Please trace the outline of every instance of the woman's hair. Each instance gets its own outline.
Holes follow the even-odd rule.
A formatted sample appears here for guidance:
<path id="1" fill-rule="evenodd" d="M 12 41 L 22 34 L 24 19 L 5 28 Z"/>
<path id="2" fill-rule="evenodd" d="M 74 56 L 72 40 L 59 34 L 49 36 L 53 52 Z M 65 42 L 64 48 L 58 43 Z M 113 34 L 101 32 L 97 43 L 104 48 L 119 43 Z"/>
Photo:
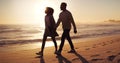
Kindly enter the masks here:
<path id="1" fill-rule="evenodd" d="M 53 15 L 54 11 L 54 9 L 50 7 L 46 7 L 45 13 L 51 15 Z"/>

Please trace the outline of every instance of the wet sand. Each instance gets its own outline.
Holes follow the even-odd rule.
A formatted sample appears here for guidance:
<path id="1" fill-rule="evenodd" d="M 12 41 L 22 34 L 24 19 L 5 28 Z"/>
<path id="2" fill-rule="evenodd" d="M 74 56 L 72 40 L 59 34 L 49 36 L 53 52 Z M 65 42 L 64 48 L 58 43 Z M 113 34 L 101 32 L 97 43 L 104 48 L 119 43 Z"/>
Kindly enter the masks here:
<path id="1" fill-rule="evenodd" d="M 44 56 L 43 57 L 39 57 L 41 56 L 34 54 L 38 52 L 39 52 L 40 48 L 39 47 L 39 43 L 34 45 L 21 45 L 9 46 L 11 47 L 7 46 L 1 46 L 0 49 L 0 63 L 120 63 L 120 35 L 110 35 L 112 36 L 107 36 L 94 38 L 84 39 L 86 40 L 82 39 L 84 40 L 78 39 L 74 39 L 73 42 L 75 47 L 76 53 L 67 53 L 70 49 L 69 45 L 70 44 L 65 44 L 62 52 L 62 56 L 58 56 L 55 54 L 54 53 L 54 48 L 53 46 L 49 47 L 51 46 L 45 48 L 44 52 Z M 59 40 L 58 42 L 60 42 Z M 67 43 L 67 41 L 65 42 Z M 10 49 L 11 48 L 13 49 Z"/>

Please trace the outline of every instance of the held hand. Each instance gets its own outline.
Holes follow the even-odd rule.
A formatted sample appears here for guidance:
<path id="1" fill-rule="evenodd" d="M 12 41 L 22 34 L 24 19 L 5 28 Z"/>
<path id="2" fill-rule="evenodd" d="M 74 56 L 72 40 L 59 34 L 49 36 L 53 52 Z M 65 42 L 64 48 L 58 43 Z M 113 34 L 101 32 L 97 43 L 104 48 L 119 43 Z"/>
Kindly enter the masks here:
<path id="1" fill-rule="evenodd" d="M 54 28 L 55 32 L 57 28 L 55 26 Z"/>
<path id="2" fill-rule="evenodd" d="M 77 31 L 78 30 L 74 29 L 74 33 L 77 33 Z"/>

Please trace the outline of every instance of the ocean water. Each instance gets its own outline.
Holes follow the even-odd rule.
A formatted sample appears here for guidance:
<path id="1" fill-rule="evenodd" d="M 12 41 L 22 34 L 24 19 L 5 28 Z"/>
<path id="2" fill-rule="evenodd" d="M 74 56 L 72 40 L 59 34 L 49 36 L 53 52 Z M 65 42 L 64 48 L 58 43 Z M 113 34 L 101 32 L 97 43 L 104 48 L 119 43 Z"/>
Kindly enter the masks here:
<path id="1" fill-rule="evenodd" d="M 44 34 L 44 28 L 39 25 L 0 25 L 0 46 L 4 45 L 17 44 L 22 44 L 31 43 L 38 42 L 42 42 L 43 32 Z M 101 24 L 103 25 L 98 24 L 100 25 L 96 24 L 98 25 L 93 24 L 95 25 L 91 24 L 92 25 L 84 24 L 79 24 L 81 25 L 77 25 L 77 27 L 78 33 L 76 34 L 73 33 L 73 29 L 72 28 L 70 34 L 72 39 L 76 39 L 91 38 L 103 36 L 116 34 L 120 34 L 120 24 Z M 61 27 L 60 26 L 57 30 L 57 31 L 59 35 L 60 36 L 56 37 L 56 40 L 60 40 L 60 39 L 62 32 L 63 32 Z M 48 38 L 48 42 L 50 39 L 51 38 Z"/>

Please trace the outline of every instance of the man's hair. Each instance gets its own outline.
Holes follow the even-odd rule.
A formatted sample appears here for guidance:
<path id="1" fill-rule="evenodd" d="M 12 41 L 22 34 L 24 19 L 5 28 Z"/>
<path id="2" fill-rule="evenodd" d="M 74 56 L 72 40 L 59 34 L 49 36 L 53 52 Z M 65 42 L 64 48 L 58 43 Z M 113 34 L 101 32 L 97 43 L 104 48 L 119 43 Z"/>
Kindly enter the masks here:
<path id="1" fill-rule="evenodd" d="M 67 3 L 63 2 L 62 1 L 61 5 L 67 6 Z"/>

